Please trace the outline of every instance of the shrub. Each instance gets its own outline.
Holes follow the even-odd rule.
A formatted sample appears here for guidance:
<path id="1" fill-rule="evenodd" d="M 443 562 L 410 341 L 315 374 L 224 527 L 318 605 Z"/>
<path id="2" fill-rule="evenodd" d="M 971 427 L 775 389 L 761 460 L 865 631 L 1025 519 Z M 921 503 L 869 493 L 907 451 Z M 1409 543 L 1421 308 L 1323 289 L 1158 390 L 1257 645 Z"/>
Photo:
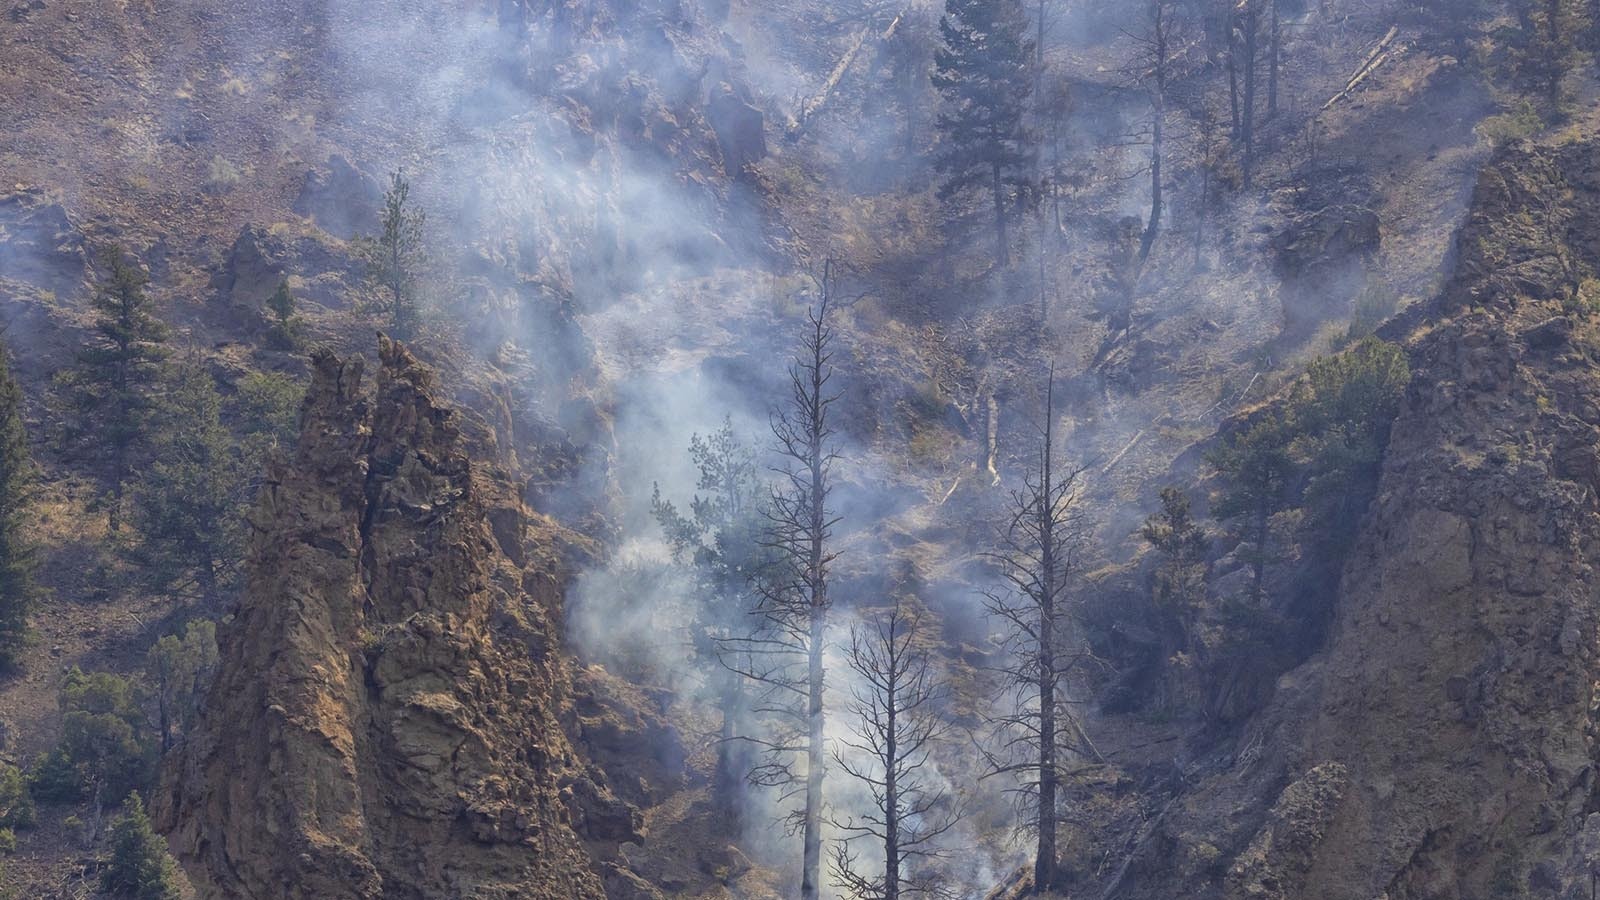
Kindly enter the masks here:
<path id="1" fill-rule="evenodd" d="M 208 193 L 217 194 L 223 194 L 229 192 L 240 182 L 242 177 L 238 168 L 222 156 L 218 155 L 212 158 L 208 166 L 207 175 L 202 186 Z"/>
<path id="2" fill-rule="evenodd" d="M 1543 129 L 1544 123 L 1538 111 L 1528 99 L 1522 99 L 1507 112 L 1485 118 L 1477 127 L 1478 134 L 1493 147 L 1498 147 L 1533 137 Z"/>
<path id="3" fill-rule="evenodd" d="M 58 702 L 64 714 L 60 741 L 36 764 L 31 781 L 36 797 L 63 800 L 90 798 L 103 802 L 116 802 L 152 778 L 157 746 L 149 732 L 141 705 L 142 691 L 136 681 L 106 672 L 85 673 L 75 667 L 66 676 Z"/>
<path id="4" fill-rule="evenodd" d="M 22 772 L 16 766 L 0 764 L 0 828 L 11 829 L 31 827 L 35 822 L 36 813 L 32 798 Z"/>
<path id="5" fill-rule="evenodd" d="M 146 672 L 153 686 L 157 701 L 158 731 L 163 751 L 172 747 L 174 729 L 187 733 L 198 710 L 203 690 L 208 685 L 218 660 L 214 623 L 208 620 L 197 620 L 188 624 L 182 635 L 166 635 L 149 649 L 146 659 Z"/>
<path id="6" fill-rule="evenodd" d="M 1353 535 L 1358 520 L 1376 490 L 1379 468 L 1410 372 L 1406 357 L 1399 347 L 1368 336 L 1343 354 L 1314 361 L 1294 392 L 1292 414 L 1300 433 L 1294 449 L 1309 467 L 1304 499 L 1310 527 L 1325 542 L 1341 546 Z"/>

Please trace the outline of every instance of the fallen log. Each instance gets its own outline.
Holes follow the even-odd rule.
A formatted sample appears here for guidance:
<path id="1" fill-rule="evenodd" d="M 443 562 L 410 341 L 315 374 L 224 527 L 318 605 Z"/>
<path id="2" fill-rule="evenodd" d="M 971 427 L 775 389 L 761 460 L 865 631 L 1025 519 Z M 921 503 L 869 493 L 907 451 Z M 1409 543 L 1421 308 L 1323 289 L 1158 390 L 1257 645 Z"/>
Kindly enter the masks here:
<path id="1" fill-rule="evenodd" d="M 873 26 L 869 25 L 861 30 L 815 94 L 801 103 L 797 115 L 789 125 L 788 132 L 790 138 L 798 136 L 804 129 L 811 118 L 825 106 L 873 33 Z M 905 14 L 901 11 L 876 38 L 879 43 L 892 38 Z"/>
<path id="2" fill-rule="evenodd" d="M 1399 32 L 1398 26 L 1392 26 L 1387 33 L 1347 82 L 1344 88 L 1332 97 L 1321 107 L 1321 111 L 1326 111 L 1342 99 L 1348 96 L 1365 81 L 1368 76 L 1389 58 Z"/>

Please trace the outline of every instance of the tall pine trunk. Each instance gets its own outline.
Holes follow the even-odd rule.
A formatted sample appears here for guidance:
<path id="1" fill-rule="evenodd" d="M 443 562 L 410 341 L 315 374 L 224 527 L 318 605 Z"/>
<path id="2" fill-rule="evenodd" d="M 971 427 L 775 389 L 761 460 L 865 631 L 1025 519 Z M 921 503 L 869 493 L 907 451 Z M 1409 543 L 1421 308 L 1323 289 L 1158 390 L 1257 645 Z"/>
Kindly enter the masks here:
<path id="1" fill-rule="evenodd" d="M 1268 80 L 1267 118 L 1272 121 L 1278 113 L 1278 88 L 1282 46 L 1279 0 L 1270 0 L 1270 54 Z"/>
<path id="2" fill-rule="evenodd" d="M 810 372 L 810 393 L 815 400 L 810 406 L 808 452 L 809 484 L 807 583 L 809 587 L 808 706 L 808 762 L 803 830 L 802 900 L 817 900 L 820 891 L 821 837 L 825 767 L 824 669 L 823 660 L 828 604 L 825 579 L 826 555 L 825 541 L 829 526 L 825 511 L 827 452 L 823 442 L 827 429 L 823 399 L 826 395 L 824 349 L 819 336 Z"/>
<path id="3" fill-rule="evenodd" d="M 900 900 L 900 843 L 899 826 L 901 797 L 898 782 L 899 766 L 897 721 L 899 698 L 894 694 L 898 685 L 896 681 L 891 688 L 886 709 L 887 725 L 885 733 L 884 759 L 889 761 L 885 768 L 884 791 L 884 834 L 885 866 L 882 900 Z M 898 665 L 891 656 L 891 666 Z"/>
<path id="4" fill-rule="evenodd" d="M 1255 116 L 1257 77 L 1258 24 L 1257 11 L 1252 1 L 1246 8 L 1243 20 L 1244 67 L 1243 78 L 1243 93 L 1241 115 L 1241 142 L 1243 146 L 1242 178 L 1244 187 L 1249 190 L 1253 185 L 1255 158 Z"/>
<path id="5" fill-rule="evenodd" d="M 1057 792 L 1058 788 L 1056 698 L 1057 686 L 1055 616 L 1056 568 L 1056 511 L 1049 499 L 1054 482 L 1053 461 L 1053 406 L 1047 400 L 1044 447 L 1041 466 L 1041 482 L 1046 500 L 1038 508 L 1040 620 L 1038 624 L 1040 730 L 1039 739 L 1039 785 L 1035 874 L 1035 892 L 1042 893 L 1055 888 L 1057 880 Z"/>
<path id="6" fill-rule="evenodd" d="M 821 823 L 825 766 L 824 744 L 823 667 L 823 643 L 826 619 L 824 607 L 813 606 L 810 627 L 808 724 L 808 763 L 803 830 L 803 849 L 802 900 L 816 900 L 819 895 L 821 851 Z"/>
<path id="7" fill-rule="evenodd" d="M 1003 269 L 1009 266 L 1009 247 L 1003 174 L 1000 163 L 997 159 L 992 165 L 993 194 L 996 234 L 996 259 L 997 267 Z"/>

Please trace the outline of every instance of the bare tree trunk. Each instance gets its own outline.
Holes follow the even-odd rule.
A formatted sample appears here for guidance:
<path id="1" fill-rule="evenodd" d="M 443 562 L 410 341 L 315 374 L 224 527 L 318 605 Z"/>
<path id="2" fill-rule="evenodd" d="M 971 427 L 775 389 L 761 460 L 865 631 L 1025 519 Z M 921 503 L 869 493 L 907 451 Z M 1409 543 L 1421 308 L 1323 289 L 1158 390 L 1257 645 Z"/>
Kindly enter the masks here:
<path id="1" fill-rule="evenodd" d="M 1241 122 L 1239 98 L 1239 83 L 1236 57 L 1237 42 L 1235 38 L 1233 25 L 1231 18 L 1228 33 L 1228 50 L 1226 60 L 1226 66 L 1229 89 L 1230 119 L 1230 135 L 1237 140 L 1241 134 Z"/>
<path id="2" fill-rule="evenodd" d="M 1037 211 L 1038 269 L 1038 287 L 1039 325 L 1041 329 L 1047 327 L 1049 319 L 1049 313 L 1048 276 L 1046 258 L 1047 252 L 1047 234 L 1044 209 L 1042 207 Z"/>
<path id="3" fill-rule="evenodd" d="M 1266 543 L 1268 539 L 1270 518 L 1266 509 L 1262 508 L 1256 513 L 1255 528 L 1255 541 L 1251 595 L 1254 604 L 1258 607 L 1264 602 L 1264 566 L 1266 558 Z"/>
<path id="4" fill-rule="evenodd" d="M 884 736 L 884 758 L 887 762 L 884 777 L 884 844 L 885 862 L 883 900 L 898 900 L 900 893 L 900 813 L 901 799 L 898 781 L 900 756 L 898 747 L 899 729 L 898 717 L 899 709 L 898 684 L 891 684 L 889 702 L 886 706 L 886 730 Z M 898 662 L 891 657 L 891 666 L 898 666 Z M 898 672 L 892 677 L 898 679 Z M 895 650 L 891 644 L 891 654 Z"/>
<path id="5" fill-rule="evenodd" d="M 1003 174 L 999 161 L 994 161 L 992 168 L 992 180 L 996 235 L 996 262 L 998 268 L 1003 269 L 1009 266 L 1009 246 Z"/>
<path id="6" fill-rule="evenodd" d="M 803 830 L 803 867 L 801 892 L 802 900 L 815 900 L 819 896 L 821 853 L 821 822 L 825 771 L 823 690 L 824 686 L 823 647 L 826 619 L 825 608 L 813 602 L 811 618 L 809 660 L 808 759 Z M 816 542 L 818 549 L 813 558 L 820 556 L 820 542 Z"/>
<path id="7" fill-rule="evenodd" d="M 1275 119 L 1278 112 L 1278 89 L 1282 47 L 1279 0 L 1270 0 L 1270 55 L 1268 79 L 1268 99 L 1267 116 L 1269 120 Z"/>
<path id="8" fill-rule="evenodd" d="M 1021 778 L 1018 788 L 1024 822 L 1036 837 L 1033 892 L 1049 893 L 1062 887 L 1058 859 L 1059 808 L 1065 735 L 1073 721 L 1065 708 L 1064 680 L 1074 663 L 1074 640 L 1067 627 L 1068 599 L 1066 589 L 1076 548 L 1087 533 L 1077 506 L 1083 468 L 1059 470 L 1054 457 L 1053 370 L 1046 391 L 1038 465 L 1024 476 L 1022 486 L 1010 491 L 1011 515 L 995 557 L 1000 562 L 1005 588 L 986 593 L 986 610 L 1005 626 L 1004 649 L 1010 661 L 1004 668 L 1006 700 L 986 718 L 995 730 L 996 744 L 984 751 L 990 774 L 1011 773 Z"/>
<path id="9" fill-rule="evenodd" d="M 738 796 L 743 775 L 738 757 L 739 725 L 744 713 L 744 678 L 735 671 L 723 670 L 722 719 L 713 788 L 715 802 L 721 814 L 725 832 L 736 832 L 741 824 L 741 805 Z"/>
<path id="10" fill-rule="evenodd" d="M 834 752 L 840 768 L 872 797 L 872 809 L 833 824 L 846 837 L 835 848 L 832 874 L 843 895 L 854 900 L 898 900 L 903 896 L 941 896 L 945 873 L 928 864 L 945 858 L 946 850 L 939 842 L 965 815 L 964 803 L 950 801 L 948 791 L 925 776 L 933 746 L 942 742 L 946 724 L 936 711 L 949 694 L 947 684 L 937 675 L 927 651 L 919 648 L 920 614 L 906 612 L 898 598 L 892 612 L 878 617 L 873 626 L 852 625 L 847 665 L 855 676 L 848 711 L 854 718 L 850 736 L 839 741 L 853 756 Z M 881 876 L 859 871 L 848 845 L 855 838 L 877 839 L 883 851 Z"/>
<path id="11" fill-rule="evenodd" d="M 1244 52 L 1244 78 L 1241 117 L 1241 142 L 1243 146 L 1242 178 L 1244 187 L 1249 190 L 1253 185 L 1255 154 L 1255 116 L 1257 77 L 1258 25 L 1258 12 L 1253 0 L 1246 3 L 1242 24 Z"/>
<path id="12" fill-rule="evenodd" d="M 1154 86 L 1151 91 L 1152 111 L 1152 133 L 1150 207 L 1149 219 L 1141 239 L 1138 260 L 1141 267 L 1147 260 L 1159 233 L 1163 205 L 1162 182 L 1163 144 L 1169 44 L 1169 24 L 1165 0 L 1154 0 L 1151 7 L 1152 20 L 1150 37 Z"/>
<path id="13" fill-rule="evenodd" d="M 1549 102 L 1554 106 L 1560 103 L 1560 88 L 1564 68 L 1561 50 L 1563 37 L 1562 28 L 1562 0 L 1546 0 L 1546 11 L 1548 43 L 1544 64 L 1547 68 L 1547 93 Z"/>
<path id="14" fill-rule="evenodd" d="M 1056 664 L 1055 605 L 1057 568 L 1055 534 L 1055 510 L 1050 504 L 1040 503 L 1036 514 L 1038 532 L 1041 537 L 1039 559 L 1040 602 L 1038 630 L 1039 656 L 1039 785 L 1036 859 L 1035 866 L 1035 893 L 1042 893 L 1055 888 L 1057 879 L 1057 791 L 1058 787 L 1056 701 L 1057 677 Z M 1040 482 L 1047 492 L 1054 482 L 1053 461 L 1053 378 L 1047 394 Z"/>

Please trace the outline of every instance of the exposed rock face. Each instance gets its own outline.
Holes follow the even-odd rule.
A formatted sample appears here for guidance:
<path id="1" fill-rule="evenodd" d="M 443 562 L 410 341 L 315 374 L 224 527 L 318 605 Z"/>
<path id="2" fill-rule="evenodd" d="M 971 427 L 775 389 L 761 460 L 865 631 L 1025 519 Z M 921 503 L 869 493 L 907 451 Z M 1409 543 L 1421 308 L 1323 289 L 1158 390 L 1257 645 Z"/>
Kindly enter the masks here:
<path id="1" fill-rule="evenodd" d="M 239 609 L 222 636 L 222 665 L 197 728 L 168 771 L 158 818 L 203 898 L 354 900 L 370 898 L 589 898 L 605 896 L 557 793 L 572 752 L 558 719 L 567 677 L 554 643 L 554 552 L 546 545 L 525 542 L 527 526 L 506 478 L 466 458 L 459 416 L 434 401 L 430 375 L 400 346 L 384 340 L 375 400 L 362 391 L 362 363 L 320 354 L 302 414 L 302 435 L 294 459 L 269 474 L 255 517 L 248 586 Z"/>
<path id="2" fill-rule="evenodd" d="M 295 287 L 296 298 L 331 308 L 347 306 L 352 287 L 360 283 L 363 273 L 362 264 L 318 233 L 296 235 L 261 226 L 252 225 L 244 227 L 230 249 L 223 269 L 213 277 L 212 284 L 220 293 L 220 299 L 243 317 L 259 312 L 284 277 L 301 276 Z"/>
<path id="3" fill-rule="evenodd" d="M 764 129 L 764 115 L 746 98 L 740 97 L 731 86 L 724 84 L 712 97 L 707 108 L 707 115 L 716 135 L 723 159 L 725 173 L 732 177 L 744 176 L 746 168 L 765 158 L 767 151 Z"/>
<path id="4" fill-rule="evenodd" d="M 377 231 L 383 198 L 383 188 L 375 178 L 352 165 L 345 157 L 335 154 L 328 159 L 324 167 L 309 170 L 292 208 L 298 214 L 313 219 L 320 228 L 337 237 L 347 240 L 361 234 Z"/>
<path id="5" fill-rule="evenodd" d="M 1352 173 L 1327 172 L 1316 176 L 1307 190 L 1285 191 L 1274 203 L 1283 208 L 1284 221 L 1271 242 L 1275 272 L 1283 279 L 1285 331 L 1297 335 L 1312 331 L 1319 322 L 1347 313 L 1350 301 L 1365 284 L 1367 260 L 1379 249 L 1382 237 L 1375 190 L 1364 179 Z"/>
<path id="6" fill-rule="evenodd" d="M 1342 900 L 1486 900 L 1499 897 L 1587 897 L 1600 856 L 1600 786 L 1595 765 L 1599 675 L 1600 575 L 1591 564 L 1600 545 L 1600 376 L 1600 332 L 1588 303 L 1600 262 L 1600 178 L 1591 144 L 1556 149 L 1507 151 L 1481 178 L 1453 282 L 1431 306 L 1391 330 L 1409 343 L 1414 377 L 1393 430 L 1379 492 L 1342 579 L 1329 645 L 1315 659 L 1281 677 L 1272 703 L 1247 727 L 1232 750 L 1179 796 L 1115 895 Z"/>
<path id="7" fill-rule="evenodd" d="M 83 236 L 69 218 L 65 209 L 42 191 L 28 188 L 0 197 L 0 279 L 13 279 L 61 294 L 69 294 L 82 289 L 87 272 L 87 262 Z"/>

